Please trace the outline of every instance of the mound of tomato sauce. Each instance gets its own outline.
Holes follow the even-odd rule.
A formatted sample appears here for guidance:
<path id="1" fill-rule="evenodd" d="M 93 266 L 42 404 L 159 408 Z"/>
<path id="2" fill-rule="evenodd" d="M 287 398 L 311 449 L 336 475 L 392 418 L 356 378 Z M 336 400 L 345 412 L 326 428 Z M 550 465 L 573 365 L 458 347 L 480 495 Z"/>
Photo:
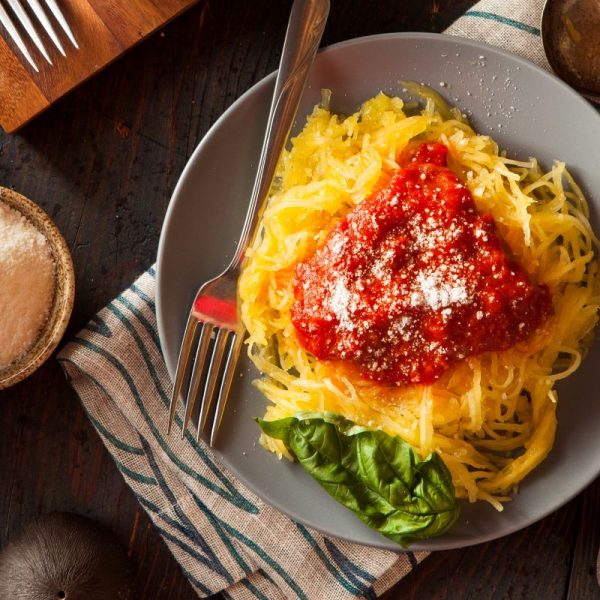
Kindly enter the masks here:
<path id="1" fill-rule="evenodd" d="M 460 359 L 488 351 L 501 351 L 527 339 L 553 311 L 548 287 L 533 284 L 524 270 L 504 252 L 491 214 L 477 212 L 471 193 L 447 166 L 447 148 L 439 143 L 424 143 L 403 156 L 403 166 L 392 177 L 388 185 L 360 204 L 343 218 L 329 234 L 323 246 L 309 259 L 297 265 L 294 281 L 294 300 L 291 315 L 300 344 L 318 359 L 351 361 L 357 364 L 365 377 L 383 383 L 400 385 L 432 383 Z"/>

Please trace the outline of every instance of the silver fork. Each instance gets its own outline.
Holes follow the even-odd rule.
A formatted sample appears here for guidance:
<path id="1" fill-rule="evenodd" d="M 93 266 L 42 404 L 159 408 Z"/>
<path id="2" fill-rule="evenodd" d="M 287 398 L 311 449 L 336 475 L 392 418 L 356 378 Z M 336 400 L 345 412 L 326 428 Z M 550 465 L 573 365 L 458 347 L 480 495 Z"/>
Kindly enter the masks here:
<path id="1" fill-rule="evenodd" d="M 21 0 L 0 0 L 0 22 L 4 28 L 33 69 L 39 73 L 39 69 L 5 5 L 9 7 L 12 14 L 18 21 L 25 32 L 48 63 L 52 65 L 52 61 L 30 17 Z M 74 47 L 79 48 L 73 33 L 63 14 L 55 0 L 41 0 L 46 8 L 42 7 L 40 0 L 26 0 L 31 11 L 52 42 L 62 55 L 67 56 L 52 23 L 47 13 L 49 12 L 65 33 Z"/>
<path id="2" fill-rule="evenodd" d="M 220 425 L 243 341 L 244 331 L 237 312 L 237 284 L 246 248 L 257 226 L 262 207 L 268 194 L 279 158 L 289 135 L 299 104 L 303 89 L 321 39 L 329 11 L 329 0 L 295 0 L 288 25 L 257 172 L 244 225 L 241 234 L 235 257 L 225 271 L 199 288 L 190 311 L 179 354 L 173 393 L 171 400 L 167 432 L 171 431 L 180 394 L 185 391 L 185 414 L 182 427 L 182 436 L 186 433 L 200 391 L 202 395 L 196 438 L 199 439 L 212 408 L 215 413 L 208 443 L 213 446 Z M 194 345 L 196 345 L 194 363 L 188 380 L 187 376 Z"/>

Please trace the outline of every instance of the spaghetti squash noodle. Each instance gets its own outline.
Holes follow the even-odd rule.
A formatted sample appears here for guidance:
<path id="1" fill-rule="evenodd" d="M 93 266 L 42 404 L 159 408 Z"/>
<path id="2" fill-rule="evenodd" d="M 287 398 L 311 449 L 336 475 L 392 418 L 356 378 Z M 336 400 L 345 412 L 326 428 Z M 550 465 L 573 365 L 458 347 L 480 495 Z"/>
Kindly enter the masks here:
<path id="1" fill-rule="evenodd" d="M 500 509 L 521 480 L 545 458 L 552 446 L 556 428 L 557 381 L 571 375 L 579 366 L 590 344 L 600 305 L 600 280 L 596 255 L 599 243 L 591 228 L 586 199 L 562 162 L 556 162 L 546 173 L 534 159 L 519 161 L 507 158 L 491 137 L 476 134 L 458 110 L 449 108 L 434 92 L 424 91 L 426 102 L 422 110 L 382 93 L 364 103 L 358 112 L 349 116 L 333 115 L 325 106 L 316 107 L 282 159 L 273 190 L 239 282 L 242 320 L 248 331 L 248 354 L 264 376 L 256 383 L 269 401 L 264 419 L 273 421 L 305 411 L 337 413 L 362 426 L 399 436 L 424 456 L 437 451 L 450 471 L 457 497 L 487 501 Z M 440 142 L 448 148 L 448 166 L 471 193 L 477 209 L 491 214 L 505 248 L 536 284 L 548 287 L 552 301 L 552 315 L 529 337 L 505 351 L 480 353 L 455 363 L 430 385 L 389 386 L 366 378 L 349 361 L 316 359 L 300 345 L 290 312 L 294 301 L 293 283 L 296 266 L 315 254 L 337 223 L 399 169 L 399 157 L 409 142 Z M 262 434 L 261 445 L 280 456 L 291 457 L 283 442 Z"/>

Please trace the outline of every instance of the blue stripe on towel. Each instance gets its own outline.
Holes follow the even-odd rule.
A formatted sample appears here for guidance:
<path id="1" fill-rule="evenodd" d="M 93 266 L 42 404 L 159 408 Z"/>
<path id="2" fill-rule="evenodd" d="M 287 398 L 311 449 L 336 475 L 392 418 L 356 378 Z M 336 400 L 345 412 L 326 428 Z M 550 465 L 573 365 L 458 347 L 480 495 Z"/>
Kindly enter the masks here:
<path id="1" fill-rule="evenodd" d="M 149 296 L 144 292 L 135 284 L 131 284 L 129 289 L 147 304 L 150 309 L 155 313 L 155 303 L 154 299 Z"/>
<path id="2" fill-rule="evenodd" d="M 335 566 L 327 557 L 318 543 L 310 533 L 307 528 L 299 523 L 295 523 L 296 527 L 311 546 L 326 568 L 335 578 L 339 584 L 352 594 L 356 596 L 363 596 L 370 586 L 358 582 L 359 586 L 354 585 L 347 580 L 338 570 Z"/>
<path id="3" fill-rule="evenodd" d="M 247 578 L 241 580 L 242 585 L 252 592 L 258 600 L 270 600 L 259 591 Z"/>
<path id="4" fill-rule="evenodd" d="M 414 553 L 409 551 L 410 552 L 406 552 L 407 557 L 410 563 L 413 570 L 418 566 L 418 560 L 417 562 L 415 555 L 414 557 Z"/>
<path id="5" fill-rule="evenodd" d="M 328 538 L 324 538 L 325 545 L 335 561 L 344 572 L 349 571 L 362 578 L 370 583 L 373 583 L 377 580 L 375 576 L 361 568 L 352 561 L 351 561 L 347 555 L 343 554 L 332 540 Z"/>
<path id="6" fill-rule="evenodd" d="M 124 295 L 119 295 L 116 300 L 125 306 L 138 320 L 155 344 L 156 348 L 160 350 L 160 343 L 157 332 L 151 323 L 149 322 L 140 309 L 130 302 Z"/>
<path id="7" fill-rule="evenodd" d="M 94 315 L 86 325 L 85 328 L 93 332 L 108 338 L 112 337 L 112 333 L 108 327 L 105 322 L 99 315 Z"/>
<path id="8" fill-rule="evenodd" d="M 130 469 L 122 463 L 113 457 L 115 463 L 119 471 L 123 473 L 123 474 L 139 483 L 151 485 L 156 485 L 157 483 L 156 479 L 142 474 L 134 471 Z"/>
<path id="9" fill-rule="evenodd" d="M 187 544 L 183 542 L 166 530 L 155 523 L 155 526 L 159 532 L 163 537 L 194 558 L 199 562 L 212 569 L 212 567 L 207 559 Z M 193 584 L 198 586 L 206 594 L 214 593 L 214 590 L 209 589 L 196 579 Z"/>
<path id="10" fill-rule="evenodd" d="M 376 600 L 377 597 L 371 585 L 377 579 L 369 573 L 360 568 L 355 564 L 344 554 L 336 546 L 329 538 L 324 538 L 324 544 L 337 565 L 350 582 L 363 590 L 363 596 L 368 600 Z M 366 585 L 358 579 L 360 577 L 369 583 Z"/>
<path id="11" fill-rule="evenodd" d="M 252 573 L 253 569 L 249 566 L 235 547 L 235 546 L 231 541 L 228 535 L 226 535 L 219 521 L 211 511 L 194 495 L 192 491 L 188 489 L 194 500 L 211 524 L 223 543 L 227 548 L 229 552 L 246 574 Z"/>
<path id="12" fill-rule="evenodd" d="M 143 401 L 132 378 L 117 358 L 103 348 L 88 340 L 76 337 L 73 342 L 101 356 L 111 363 L 120 374 L 129 388 L 139 410 L 159 445 L 174 464 L 187 474 L 206 487 L 237 507 L 248 512 L 256 514 L 261 511 L 255 505 L 240 494 L 236 489 L 212 463 L 213 468 L 215 473 L 224 484 L 228 490 L 223 489 L 209 480 L 180 460 L 172 451 L 160 433 L 144 407 Z M 83 374 L 90 375 L 78 366 Z"/>
<path id="13" fill-rule="evenodd" d="M 529 25 L 520 21 L 516 20 L 494 13 L 485 11 L 469 10 L 462 16 L 467 17 L 473 17 L 496 21 L 503 24 L 537 36 L 541 35 L 540 29 Z"/>
<path id="14" fill-rule="evenodd" d="M 196 536 L 186 527 L 179 522 L 168 515 L 156 505 L 148 500 L 143 496 L 138 493 L 135 493 L 137 500 L 150 512 L 157 516 L 156 517 L 175 529 L 191 542 L 196 542 Z M 166 534 L 165 538 L 177 545 L 180 549 L 212 570 L 215 571 L 212 560 L 204 555 L 199 553 L 187 544 L 168 532 L 155 521 L 155 525 L 162 535 Z"/>
<path id="15" fill-rule="evenodd" d="M 211 513 L 211 514 L 220 524 L 226 532 L 245 545 L 262 559 L 275 572 L 281 576 L 288 585 L 296 594 L 302 600 L 308 600 L 307 596 L 293 579 L 278 562 L 252 540 L 226 522 Z M 197 495 L 192 493 L 192 496 L 199 507 L 205 514 L 210 511 Z"/>
<path id="16" fill-rule="evenodd" d="M 148 511 L 153 513 L 160 519 L 184 535 L 189 541 L 194 541 L 188 529 L 183 526 L 179 521 L 177 521 L 160 510 L 158 506 L 148 500 L 143 496 L 138 493 L 135 493 L 137 499 Z M 260 600 L 269 600 L 255 586 L 246 579 L 242 579 L 240 582 Z M 189 554 L 187 544 L 183 548 L 181 544 L 175 544 L 183 551 Z M 272 580 L 265 572 L 260 572 L 267 580 L 272 582 Z M 252 573 L 252 569 L 247 566 L 245 570 L 248 574 Z M 226 597 L 230 597 L 224 589 L 220 592 Z M 202 586 L 202 584 L 193 578 L 195 585 Z M 157 525 L 156 526 L 159 531 L 164 532 L 164 529 Z M 205 593 L 212 593 L 212 590 L 208 590 L 204 588 Z M 198 557 L 190 555 L 193 559 Z"/>
<path id="17" fill-rule="evenodd" d="M 182 524 L 188 531 L 192 541 L 200 546 L 202 549 L 211 560 L 212 569 L 220 574 L 232 585 L 233 579 L 215 553 L 178 503 L 176 498 L 171 489 L 169 488 L 155 459 L 152 451 L 148 443 L 141 435 L 140 439 L 146 455 L 149 464 L 163 493 L 169 502 L 173 510 Z"/>
<path id="18" fill-rule="evenodd" d="M 185 436 L 196 452 L 211 471 L 227 488 L 235 499 L 225 498 L 240 508 L 252 513 L 258 513 L 259 509 L 252 503 L 241 495 L 237 490 L 223 474 L 197 442 L 187 430 Z M 127 329 L 131 334 L 136 344 L 142 355 L 148 371 L 165 406 L 169 405 L 170 399 L 166 392 L 162 386 L 149 355 L 140 336 L 135 327 L 125 315 L 115 305 L 111 304 L 106 306 Z M 152 423 L 143 406 L 138 393 L 135 398 L 147 421 L 147 422 Z M 181 419 L 177 414 L 176 419 L 177 424 L 181 427 Z M 119 370 L 121 370 L 121 364 L 117 361 Z M 151 426 L 155 431 L 153 422 Z M 75 338 L 75 342 L 81 338 Z M 113 355 L 109 355 L 114 359 Z"/>
<path id="19" fill-rule="evenodd" d="M 103 425 L 88 412 L 87 415 L 89 419 L 98 432 L 113 445 L 117 448 L 128 453 L 138 455 L 143 455 L 144 453 L 143 449 L 126 443 L 104 427 Z"/>

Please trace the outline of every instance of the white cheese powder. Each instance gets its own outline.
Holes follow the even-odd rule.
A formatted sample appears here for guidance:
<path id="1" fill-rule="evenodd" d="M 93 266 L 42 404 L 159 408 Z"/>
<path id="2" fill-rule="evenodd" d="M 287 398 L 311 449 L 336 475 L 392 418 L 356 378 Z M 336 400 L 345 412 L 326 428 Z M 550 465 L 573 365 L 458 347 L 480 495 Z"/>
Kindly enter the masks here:
<path id="1" fill-rule="evenodd" d="M 5 368 L 30 349 L 37 339 L 48 318 L 54 293 L 55 281 L 54 263 L 50 247 L 46 238 L 19 212 L 0 202 L 0 369 Z"/>
<path id="2" fill-rule="evenodd" d="M 354 328 L 350 312 L 350 304 L 352 299 L 352 295 L 346 286 L 345 279 L 341 277 L 336 280 L 330 300 L 330 307 L 336 316 L 342 329 L 351 330 Z"/>
<path id="3" fill-rule="evenodd" d="M 434 310 L 438 310 L 445 307 L 455 304 L 463 304 L 468 303 L 471 299 L 467 288 L 466 281 L 450 274 L 444 279 L 440 273 L 436 272 L 429 273 L 419 272 L 416 279 L 417 285 L 417 290 L 412 293 L 410 300 L 412 306 L 426 305 Z"/>

